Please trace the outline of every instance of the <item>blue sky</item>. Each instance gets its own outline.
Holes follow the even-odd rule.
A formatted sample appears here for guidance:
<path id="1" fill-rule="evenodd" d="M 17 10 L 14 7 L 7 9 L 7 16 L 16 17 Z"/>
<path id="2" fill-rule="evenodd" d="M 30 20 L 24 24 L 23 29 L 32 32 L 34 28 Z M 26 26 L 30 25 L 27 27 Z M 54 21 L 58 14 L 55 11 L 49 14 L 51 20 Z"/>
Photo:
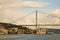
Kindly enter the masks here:
<path id="1" fill-rule="evenodd" d="M 17 10 L 17 11 L 29 12 L 30 11 L 30 12 L 37 9 L 57 9 L 57 8 L 60 8 L 60 0 L 0 0 L 0 3 L 1 5 L 0 5 L 1 7 L 0 10 L 4 10 L 4 9 L 13 9 L 13 10 Z M 39 7 L 39 3 L 41 3 Z M 15 5 L 15 2 L 16 2 L 16 5 Z M 21 2 L 23 3 L 21 4 Z M 45 4 L 43 4 L 45 2 Z M 4 6 L 2 6 L 3 4 Z M 20 5 L 20 6 L 17 5 Z M 24 4 L 24 3 L 26 3 Z M 12 4 L 14 4 L 12 5 Z M 12 6 L 10 7 L 10 6 Z M 29 2 L 29 3 L 28 2 Z M 37 2 L 37 3 L 36 3 Z M 30 4 L 31 3 L 31 4 Z M 8 4 L 8 5 L 7 4 Z M 11 4 L 11 5 L 10 5 Z M 6 6 L 5 5 L 6 5 Z M 15 7 L 14 7 L 15 6 Z M 17 6 L 18 6 L 18 7 Z M 21 7 L 20 7 L 21 6 Z M 35 7 L 36 6 L 36 7 Z"/>
<path id="2" fill-rule="evenodd" d="M 47 2 L 51 4 L 45 7 L 48 8 L 46 7 L 51 8 L 59 8 L 60 6 L 60 0 L 23 0 L 26 1 L 31 1 L 42 2 Z"/>
<path id="3" fill-rule="evenodd" d="M 52 5 L 46 6 L 48 8 L 53 8 L 51 9 L 56 8 L 60 8 L 60 0 L 45 0 L 43 1 L 48 2 Z"/>
<path id="4" fill-rule="evenodd" d="M 35 8 L 37 7 L 33 7 L 29 8 L 31 7 L 21 8 L 22 11 L 29 12 L 30 10 L 30 12 L 36 9 L 55 9 L 60 8 L 60 0 L 22 0 L 24 1 L 28 1 L 39 2 L 48 2 L 49 4 L 50 5 L 41 6 L 43 7 L 39 7 Z"/>

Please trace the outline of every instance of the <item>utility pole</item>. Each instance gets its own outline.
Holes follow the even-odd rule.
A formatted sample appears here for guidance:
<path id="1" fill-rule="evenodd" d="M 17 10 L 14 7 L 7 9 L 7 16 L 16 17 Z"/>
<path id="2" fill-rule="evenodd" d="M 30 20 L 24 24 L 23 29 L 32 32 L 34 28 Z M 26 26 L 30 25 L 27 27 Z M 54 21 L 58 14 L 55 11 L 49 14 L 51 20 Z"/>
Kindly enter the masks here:
<path id="1" fill-rule="evenodd" d="M 37 9 L 36 11 L 36 29 L 37 31 L 38 23 L 37 25 L 38 19 L 37 21 L 38 18 L 37 17 L 38 13 L 37 15 Z"/>

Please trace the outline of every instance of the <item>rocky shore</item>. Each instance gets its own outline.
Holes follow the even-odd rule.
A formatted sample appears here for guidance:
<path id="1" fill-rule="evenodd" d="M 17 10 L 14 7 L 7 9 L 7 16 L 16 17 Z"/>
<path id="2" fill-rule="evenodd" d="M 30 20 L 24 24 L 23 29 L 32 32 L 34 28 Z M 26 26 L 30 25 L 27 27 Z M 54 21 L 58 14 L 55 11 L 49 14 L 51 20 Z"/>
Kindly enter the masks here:
<path id="1" fill-rule="evenodd" d="M 32 34 L 36 33 L 35 30 L 30 29 L 26 27 L 22 27 L 21 25 L 16 25 L 5 23 L 0 23 L 0 34 Z"/>
<path id="2" fill-rule="evenodd" d="M 40 28 L 36 30 L 29 29 L 29 28 L 21 26 L 22 25 L 16 25 L 8 23 L 0 23 L 0 34 L 54 34 L 54 33 L 58 34 L 56 33 L 60 34 L 60 29 L 50 29 L 44 28 Z"/>

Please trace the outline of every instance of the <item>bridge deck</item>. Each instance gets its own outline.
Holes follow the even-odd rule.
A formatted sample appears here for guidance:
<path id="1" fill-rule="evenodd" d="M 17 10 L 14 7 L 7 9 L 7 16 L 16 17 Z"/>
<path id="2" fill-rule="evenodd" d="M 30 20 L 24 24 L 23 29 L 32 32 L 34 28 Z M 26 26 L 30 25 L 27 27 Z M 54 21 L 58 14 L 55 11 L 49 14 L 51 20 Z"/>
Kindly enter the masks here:
<path id="1" fill-rule="evenodd" d="M 36 25 L 39 26 L 60 26 L 60 24 L 39 24 L 41 25 Z M 35 25 L 20 25 L 23 26 L 37 26 Z"/>

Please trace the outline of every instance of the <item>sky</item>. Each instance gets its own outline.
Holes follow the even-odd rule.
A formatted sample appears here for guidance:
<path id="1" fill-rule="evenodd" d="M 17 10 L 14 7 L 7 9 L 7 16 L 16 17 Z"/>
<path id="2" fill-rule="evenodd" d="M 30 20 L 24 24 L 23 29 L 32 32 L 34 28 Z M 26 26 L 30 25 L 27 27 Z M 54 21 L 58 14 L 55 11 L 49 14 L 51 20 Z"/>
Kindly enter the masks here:
<path id="1" fill-rule="evenodd" d="M 35 14 L 37 9 L 38 17 L 38 24 L 60 24 L 60 0 L 0 0 L 0 22 L 4 22 L 16 24 L 18 25 L 19 24 L 35 24 L 36 19 L 35 21 Z M 60 30 L 60 27 L 47 27 L 50 28 L 59 28 Z M 29 14 L 29 15 L 28 16 L 28 14 Z M 23 17 L 24 17 L 24 18 L 23 19 Z M 31 26 L 31 28 L 32 28 L 32 27 Z"/>

